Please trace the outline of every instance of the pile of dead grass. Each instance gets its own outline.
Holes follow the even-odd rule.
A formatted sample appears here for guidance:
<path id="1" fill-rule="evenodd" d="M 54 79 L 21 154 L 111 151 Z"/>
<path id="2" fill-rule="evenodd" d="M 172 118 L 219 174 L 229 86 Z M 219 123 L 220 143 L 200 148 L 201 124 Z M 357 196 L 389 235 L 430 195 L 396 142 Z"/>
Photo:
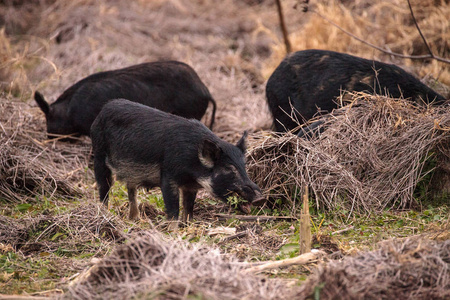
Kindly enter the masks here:
<path id="1" fill-rule="evenodd" d="M 0 215 L 0 243 L 4 245 L 11 246 L 14 250 L 26 255 L 43 252 L 50 253 L 54 253 L 64 249 L 60 255 L 72 256 L 81 253 L 99 253 L 107 249 L 114 244 L 123 242 L 125 238 L 124 230 L 126 225 L 116 216 L 106 213 L 100 203 L 90 204 L 81 204 L 76 208 L 71 209 L 57 215 L 48 214 L 43 213 L 36 216 L 16 219 Z"/>
<path id="2" fill-rule="evenodd" d="M 20 102 L 11 102 L 1 98 L 0 107 L 2 113 L 0 117 L 0 199 L 7 202 L 23 202 L 32 201 L 36 197 L 45 196 L 49 198 L 71 197 L 81 196 L 83 175 L 86 176 L 90 147 L 90 143 L 80 143 L 76 145 L 58 142 L 45 142 L 44 120 L 35 116 L 28 106 Z"/>
<path id="3" fill-rule="evenodd" d="M 273 198 L 287 199 L 291 207 L 295 207 L 302 186 L 309 186 L 318 207 L 330 210 L 345 208 L 351 213 L 355 211 L 362 212 L 380 211 L 386 208 L 404 209 L 413 207 L 416 203 L 414 192 L 417 185 L 431 169 L 428 164 L 440 156 L 448 156 L 445 152 L 450 141 L 449 129 L 450 123 L 450 114 L 447 106 L 441 107 L 419 108 L 404 100 L 360 93 L 353 95 L 353 102 L 325 119 L 321 129 L 326 129 L 323 133 L 307 140 L 288 133 L 280 136 L 259 134 L 253 136 L 248 155 L 248 166 L 249 174 L 254 181 Z"/>
<path id="4" fill-rule="evenodd" d="M 409 238 L 405 240 L 393 240 L 384 242 L 378 250 L 360 253 L 353 257 L 347 257 L 340 261 L 333 261 L 320 265 L 318 269 L 301 287 L 301 291 L 295 298 L 302 299 L 316 298 L 325 299 L 448 299 L 450 295 L 450 240 L 439 242 L 421 238 Z"/>
<path id="5" fill-rule="evenodd" d="M 83 274 L 70 286 L 68 291 L 63 298 L 70 299 L 96 299 L 115 298 L 126 299 L 141 298 L 164 299 L 185 299 L 190 297 L 206 299 L 283 299 L 290 298 L 296 289 L 286 290 L 286 285 L 278 280 L 262 278 L 242 273 L 243 268 L 241 264 L 235 264 L 236 260 L 222 256 L 218 250 L 197 244 L 193 244 L 180 240 L 171 240 L 156 232 L 146 232 L 140 234 L 125 245 L 119 246 L 110 256 L 106 257 L 96 264 L 87 272 Z"/>
<path id="6" fill-rule="evenodd" d="M 127 244 L 119 246 L 110 256 L 106 257 L 84 272 L 69 285 L 68 290 L 61 298 L 70 299 L 101 299 L 115 297 L 122 299 L 142 298 L 163 299 L 184 299 L 188 298 L 221 299 L 307 299 L 314 297 L 324 299 L 396 299 L 424 299 L 428 297 L 435 299 L 446 299 L 450 294 L 450 241 L 435 241 L 420 237 L 384 242 L 374 251 L 360 253 L 355 256 L 321 263 L 311 277 L 299 287 L 291 285 L 287 281 L 258 277 L 245 271 L 249 264 L 238 263 L 234 257 L 221 255 L 217 250 L 197 243 L 191 244 L 180 239 L 174 240 L 155 232 L 140 232 L 132 237 Z"/>

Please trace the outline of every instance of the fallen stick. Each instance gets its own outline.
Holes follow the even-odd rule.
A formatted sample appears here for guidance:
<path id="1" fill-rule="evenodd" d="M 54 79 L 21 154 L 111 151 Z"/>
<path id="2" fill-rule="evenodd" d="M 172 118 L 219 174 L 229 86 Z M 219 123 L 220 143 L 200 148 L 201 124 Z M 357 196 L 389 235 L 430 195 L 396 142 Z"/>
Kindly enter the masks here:
<path id="1" fill-rule="evenodd" d="M 221 226 L 221 227 L 212 228 L 207 231 L 207 234 L 210 236 L 221 234 L 232 235 L 236 234 L 236 228 L 225 227 Z"/>
<path id="2" fill-rule="evenodd" d="M 279 220 L 290 221 L 294 221 L 298 219 L 294 217 L 280 216 L 255 216 L 237 215 L 219 214 L 215 214 L 214 216 L 219 218 L 220 219 L 235 219 L 243 221 L 274 221 Z"/>
<path id="3" fill-rule="evenodd" d="M 339 234 L 353 229 L 354 229 L 354 226 L 353 225 L 349 227 L 344 229 L 333 232 L 330 234 L 333 235 Z"/>
<path id="4" fill-rule="evenodd" d="M 248 231 L 246 230 L 247 231 L 242 231 L 236 234 L 229 236 L 225 238 L 224 238 L 223 242 L 226 242 L 236 238 L 243 237 L 248 235 Z"/>
<path id="5" fill-rule="evenodd" d="M 247 274 L 250 273 L 259 273 L 269 269 L 280 268 L 293 265 L 301 265 L 306 264 L 321 257 L 325 255 L 324 251 L 315 250 L 310 252 L 300 255 L 294 258 L 291 258 L 278 261 L 270 261 L 262 264 L 258 263 L 259 265 L 247 268 L 243 272 Z"/>
<path id="6" fill-rule="evenodd" d="M 50 297 L 38 296 L 24 295 L 0 295 L 0 300 L 48 300 L 52 298 Z"/>

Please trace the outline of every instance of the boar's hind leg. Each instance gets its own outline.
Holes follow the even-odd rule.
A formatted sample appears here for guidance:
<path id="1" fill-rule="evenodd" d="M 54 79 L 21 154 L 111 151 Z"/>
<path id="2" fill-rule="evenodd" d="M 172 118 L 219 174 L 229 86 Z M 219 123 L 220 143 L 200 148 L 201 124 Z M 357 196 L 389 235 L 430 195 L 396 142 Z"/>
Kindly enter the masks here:
<path id="1" fill-rule="evenodd" d="M 112 172 L 107 166 L 105 162 L 105 157 L 100 156 L 96 155 L 94 158 L 94 169 L 96 181 L 99 188 L 100 200 L 104 205 L 108 206 L 108 195 L 112 181 Z"/>
<path id="2" fill-rule="evenodd" d="M 169 220 L 177 220 L 179 213 L 179 193 L 178 186 L 172 181 L 166 177 L 161 178 L 161 189 L 165 206 L 168 221 Z"/>
<path id="3" fill-rule="evenodd" d="M 193 213 L 194 203 L 196 196 L 196 190 L 195 192 L 187 190 L 182 190 L 183 206 L 183 223 L 187 223 L 187 222 L 192 220 L 193 218 Z"/>
<path id="4" fill-rule="evenodd" d="M 135 220 L 139 219 L 139 210 L 137 205 L 136 194 L 136 186 L 128 184 L 127 185 L 128 194 L 129 202 L 129 209 L 130 207 L 129 214 L 129 219 L 131 220 Z"/>

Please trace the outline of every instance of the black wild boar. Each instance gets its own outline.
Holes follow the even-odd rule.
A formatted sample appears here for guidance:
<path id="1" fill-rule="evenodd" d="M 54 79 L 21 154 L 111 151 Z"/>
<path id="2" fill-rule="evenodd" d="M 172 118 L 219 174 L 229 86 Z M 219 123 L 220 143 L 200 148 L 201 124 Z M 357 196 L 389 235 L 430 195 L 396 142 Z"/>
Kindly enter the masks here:
<path id="1" fill-rule="evenodd" d="M 322 50 L 306 50 L 293 53 L 287 56 L 276 69 L 268 80 L 266 87 L 266 96 L 274 121 L 275 130 L 279 132 L 291 130 L 313 117 L 318 111 L 325 112 L 330 112 L 337 107 L 335 100 L 343 90 L 383 94 L 388 94 L 392 97 L 397 98 L 403 97 L 419 103 L 423 102 L 439 104 L 445 101 L 444 97 L 435 92 L 413 76 L 397 66 L 376 61 L 365 59 L 342 53 Z"/>
<path id="2" fill-rule="evenodd" d="M 181 191 L 184 210 L 183 221 L 192 219 L 194 203 L 198 189 L 204 188 L 213 195 L 225 201 L 232 193 L 236 193 L 249 202 L 240 208 L 248 212 L 249 206 L 253 201 L 262 202 L 262 196 L 260 188 L 248 178 L 245 168 L 244 156 L 246 132 L 236 146 L 220 139 L 198 120 L 187 119 L 123 99 L 116 99 L 106 104 L 92 125 L 91 134 L 94 158 L 94 169 L 101 201 L 107 205 L 108 201 L 108 192 L 113 181 L 112 175 L 115 174 L 118 180 L 126 182 L 130 206 L 129 218 L 135 220 L 138 216 L 138 209 L 136 201 L 136 187 L 150 188 L 157 187 L 161 188 L 168 220 L 177 220 L 179 213 L 179 192 Z"/>
<path id="3" fill-rule="evenodd" d="M 111 99 L 124 98 L 174 114 L 189 118 L 201 119 L 206 111 L 210 101 L 213 106 L 212 117 L 209 128 L 213 127 L 216 105 L 209 91 L 192 68 L 185 63 L 174 61 L 144 63 L 120 69 L 93 74 L 81 80 L 70 87 L 50 106 L 39 92 L 35 92 L 35 99 L 39 106 L 46 116 L 48 137 L 56 135 L 90 135 L 90 127 L 103 106 Z"/>

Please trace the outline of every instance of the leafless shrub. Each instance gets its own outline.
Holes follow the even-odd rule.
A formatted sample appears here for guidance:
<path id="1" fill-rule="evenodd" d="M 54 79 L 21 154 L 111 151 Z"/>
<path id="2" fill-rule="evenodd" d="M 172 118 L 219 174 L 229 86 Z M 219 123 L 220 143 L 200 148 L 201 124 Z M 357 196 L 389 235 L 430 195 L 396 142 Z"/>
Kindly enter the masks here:
<path id="1" fill-rule="evenodd" d="M 450 240 L 440 242 L 418 238 L 409 238 L 405 240 L 393 240 L 384 242 L 378 250 L 360 253 L 354 257 L 347 257 L 340 261 L 333 261 L 320 265 L 318 269 L 301 287 L 302 291 L 295 297 L 299 299 L 308 299 L 318 294 L 321 299 L 448 299 L 450 295 Z"/>
<path id="2" fill-rule="evenodd" d="M 324 120 L 325 131 L 309 140 L 301 139 L 289 133 L 281 136 L 258 134 L 253 136 L 248 157 L 249 172 L 254 180 L 273 197 L 281 197 L 288 200 L 291 206 L 295 208 L 295 200 L 302 185 L 308 185 L 315 198 L 317 206 L 328 209 L 345 208 L 350 211 L 370 212 L 392 207 L 400 209 L 412 207 L 416 202 L 413 194 L 418 182 L 426 175 L 425 164 L 431 155 L 436 155 L 442 150 L 441 146 L 449 143 L 450 114 L 446 107 L 420 108 L 405 100 L 365 94 L 352 94 L 353 102 Z"/>

